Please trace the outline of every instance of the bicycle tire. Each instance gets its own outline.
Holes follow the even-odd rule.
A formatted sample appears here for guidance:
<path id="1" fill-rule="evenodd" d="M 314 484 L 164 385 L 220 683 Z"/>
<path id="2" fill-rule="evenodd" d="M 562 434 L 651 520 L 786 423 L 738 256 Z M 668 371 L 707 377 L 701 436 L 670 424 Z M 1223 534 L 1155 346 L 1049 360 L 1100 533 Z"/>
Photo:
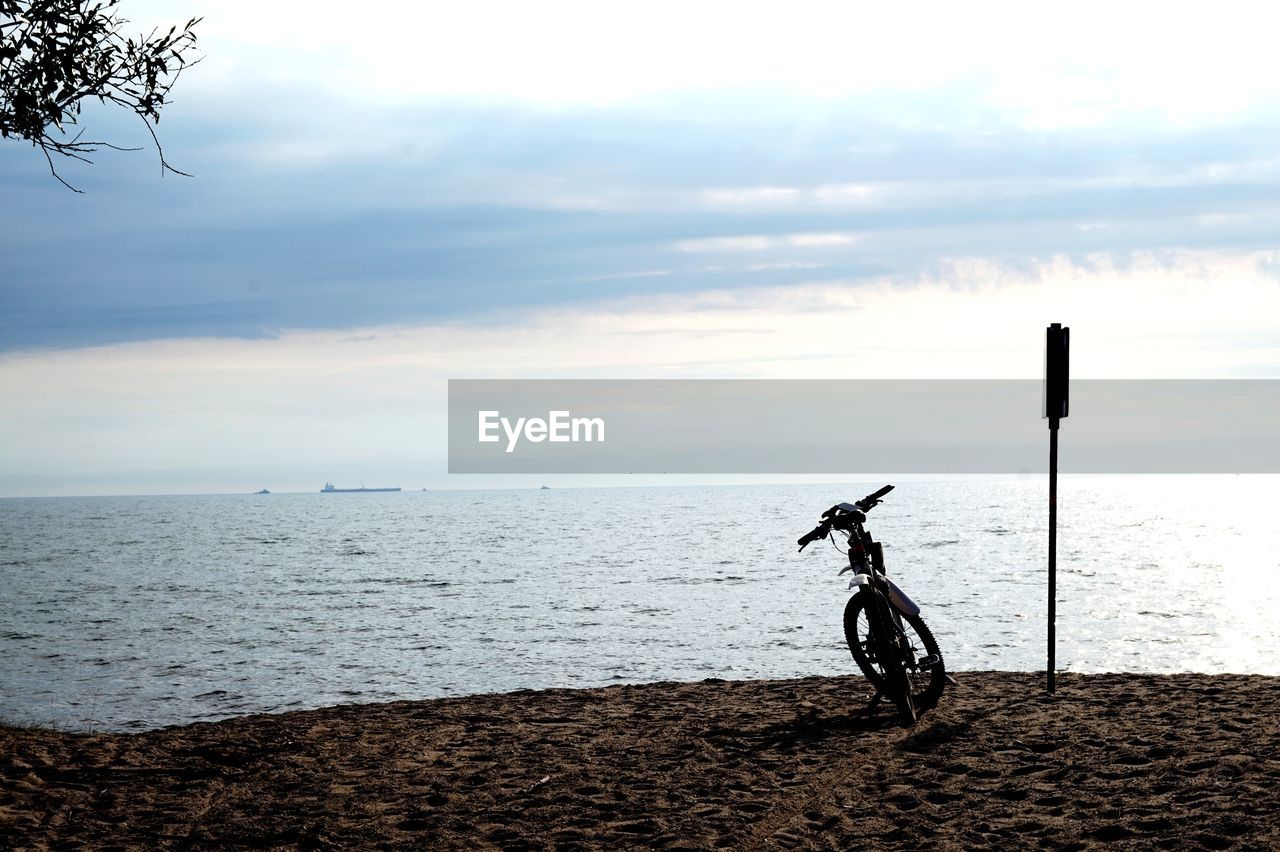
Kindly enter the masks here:
<path id="1" fill-rule="evenodd" d="M 912 697 L 910 681 L 895 639 L 889 629 L 876 630 L 875 642 L 878 649 L 877 653 L 884 678 L 884 684 L 881 688 L 882 693 L 886 694 L 897 709 L 900 720 L 904 727 L 912 725 L 917 721 L 918 716 Z M 882 624 L 891 617 L 889 604 L 883 598 L 875 603 L 880 611 L 879 618 Z"/>
<path id="2" fill-rule="evenodd" d="M 916 640 L 912 641 L 913 651 L 912 656 L 916 663 L 933 657 L 936 661 L 926 669 L 915 665 L 909 666 L 906 675 L 911 684 L 911 696 L 916 709 L 922 711 L 935 707 L 941 697 L 946 681 L 943 657 L 935 638 L 920 616 L 899 612 L 903 621 L 909 626 L 920 646 L 916 649 Z M 855 662 L 868 680 L 887 695 L 888 682 L 877 664 L 878 651 L 867 652 L 871 638 L 868 634 L 868 619 L 860 617 L 865 613 L 870 593 L 860 591 L 849 599 L 844 612 L 844 628 L 846 641 Z M 917 653 L 922 647 L 923 655 Z"/>

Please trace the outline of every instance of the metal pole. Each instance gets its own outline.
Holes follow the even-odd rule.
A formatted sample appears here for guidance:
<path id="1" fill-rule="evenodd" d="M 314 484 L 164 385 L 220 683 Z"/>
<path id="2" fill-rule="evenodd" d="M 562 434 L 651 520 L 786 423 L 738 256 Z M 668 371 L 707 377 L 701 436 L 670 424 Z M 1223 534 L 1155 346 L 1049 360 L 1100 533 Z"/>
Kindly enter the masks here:
<path id="1" fill-rule="evenodd" d="M 1055 653 L 1056 591 L 1056 538 L 1058 443 L 1058 417 L 1050 417 L 1049 493 L 1048 583 L 1047 665 L 1047 688 L 1049 693 L 1055 693 L 1055 672 L 1056 666 Z"/>

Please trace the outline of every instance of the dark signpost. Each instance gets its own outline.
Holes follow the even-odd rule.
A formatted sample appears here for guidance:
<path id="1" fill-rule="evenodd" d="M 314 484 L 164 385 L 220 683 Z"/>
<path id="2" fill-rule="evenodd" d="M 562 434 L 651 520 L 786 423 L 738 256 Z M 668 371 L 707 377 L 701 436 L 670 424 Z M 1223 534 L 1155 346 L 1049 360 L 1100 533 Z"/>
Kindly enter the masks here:
<path id="1" fill-rule="evenodd" d="M 1044 401 L 1043 416 L 1048 419 L 1050 434 L 1049 467 L 1048 595 L 1047 644 L 1047 690 L 1052 694 L 1055 690 L 1056 552 L 1057 481 L 1058 431 L 1060 419 L 1068 416 L 1069 354 L 1069 328 L 1053 322 L 1046 330 Z"/>

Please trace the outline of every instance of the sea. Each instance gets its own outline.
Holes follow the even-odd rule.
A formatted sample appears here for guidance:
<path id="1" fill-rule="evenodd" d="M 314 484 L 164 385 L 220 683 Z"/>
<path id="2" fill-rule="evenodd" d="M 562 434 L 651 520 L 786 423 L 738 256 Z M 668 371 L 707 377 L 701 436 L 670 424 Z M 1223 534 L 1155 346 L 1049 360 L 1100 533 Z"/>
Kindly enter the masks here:
<path id="1" fill-rule="evenodd" d="M 842 609 L 849 595 L 845 559 L 834 544 L 820 541 L 798 554 L 795 542 L 835 502 L 856 499 L 886 483 L 874 480 L 840 484 L 590 488 L 374 493 L 0 499 L 0 721 L 76 730 L 133 731 L 262 712 L 504 691 L 676 680 L 783 678 L 856 672 L 842 636 Z M 1280 675 L 1280 478 L 1267 476 L 1061 477 L 1059 489 L 1056 640 L 1057 668 L 1070 672 L 1235 672 Z M 951 670 L 1044 670 L 1047 646 L 1047 482 L 1040 478 L 903 482 L 870 514 L 867 526 L 884 546 L 889 575 L 919 604 Z"/>

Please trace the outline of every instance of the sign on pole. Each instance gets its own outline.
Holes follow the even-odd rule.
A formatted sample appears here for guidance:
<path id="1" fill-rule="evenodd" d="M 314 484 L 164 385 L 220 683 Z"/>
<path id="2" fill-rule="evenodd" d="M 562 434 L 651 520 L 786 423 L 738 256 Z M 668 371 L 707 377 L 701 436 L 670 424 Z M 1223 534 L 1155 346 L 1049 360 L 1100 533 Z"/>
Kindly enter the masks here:
<path id="1" fill-rule="evenodd" d="M 1054 323 L 1046 328 L 1044 402 L 1043 417 L 1048 418 L 1050 434 L 1049 467 L 1048 595 L 1047 640 L 1047 691 L 1053 693 L 1056 687 L 1055 631 L 1056 626 L 1056 551 L 1057 485 L 1058 428 L 1060 419 L 1068 416 L 1069 358 L 1069 329 L 1058 323 Z"/>

